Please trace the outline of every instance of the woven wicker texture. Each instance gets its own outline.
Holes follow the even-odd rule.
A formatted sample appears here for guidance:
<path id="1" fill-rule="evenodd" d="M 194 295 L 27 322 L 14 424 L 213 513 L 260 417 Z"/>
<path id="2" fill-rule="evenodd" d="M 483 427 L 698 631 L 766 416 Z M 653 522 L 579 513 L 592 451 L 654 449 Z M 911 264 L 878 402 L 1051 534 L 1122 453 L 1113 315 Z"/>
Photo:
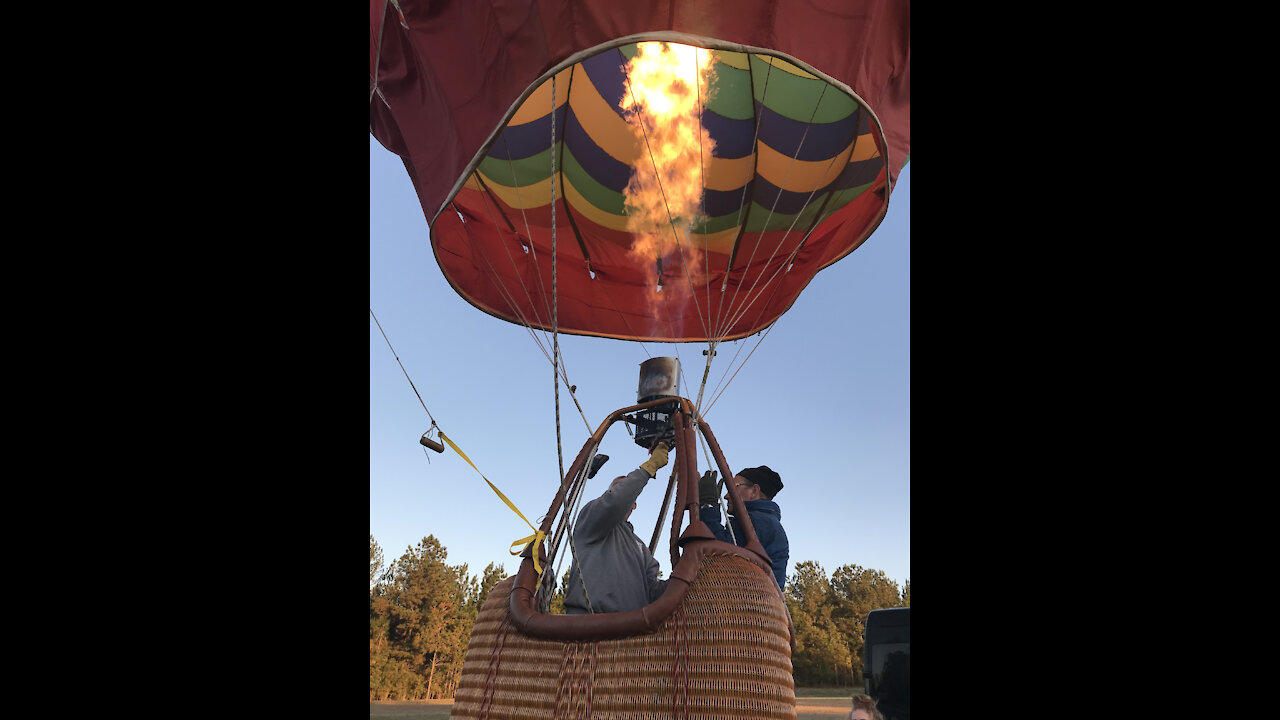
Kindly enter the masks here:
<path id="1" fill-rule="evenodd" d="M 681 607 L 653 634 L 594 642 L 557 642 L 523 636 L 508 620 L 508 598 L 514 578 L 506 578 L 491 591 L 474 626 L 450 719 L 503 720 L 533 720 L 539 718 L 562 720 L 713 720 L 796 719 L 787 612 L 772 576 L 739 557 L 711 555 L 705 557 Z"/>

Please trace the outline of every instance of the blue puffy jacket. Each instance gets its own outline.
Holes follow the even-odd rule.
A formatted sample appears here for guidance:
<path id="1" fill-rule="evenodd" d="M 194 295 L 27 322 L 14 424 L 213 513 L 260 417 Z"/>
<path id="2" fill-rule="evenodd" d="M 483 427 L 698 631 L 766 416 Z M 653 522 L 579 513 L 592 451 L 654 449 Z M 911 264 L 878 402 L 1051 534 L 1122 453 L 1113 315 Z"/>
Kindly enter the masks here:
<path id="1" fill-rule="evenodd" d="M 760 499 L 744 501 L 745 506 L 758 539 L 770 557 L 773 573 L 781 589 L 785 587 L 787 564 L 789 560 L 789 541 L 780 521 L 780 508 L 774 501 Z M 721 522 L 720 507 L 718 505 L 700 508 L 700 519 L 707 524 L 717 539 L 727 542 L 743 546 L 746 542 L 737 518 L 730 514 L 729 519 L 733 532 L 733 539 Z"/>

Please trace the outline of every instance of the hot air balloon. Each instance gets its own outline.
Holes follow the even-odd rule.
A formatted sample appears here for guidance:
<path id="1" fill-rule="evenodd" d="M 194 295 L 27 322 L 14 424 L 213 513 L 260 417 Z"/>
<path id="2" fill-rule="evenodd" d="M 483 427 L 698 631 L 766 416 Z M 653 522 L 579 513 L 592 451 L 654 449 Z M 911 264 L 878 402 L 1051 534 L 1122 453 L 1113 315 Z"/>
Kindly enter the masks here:
<path id="1" fill-rule="evenodd" d="M 894 182 L 909 153 L 909 3 L 884 0 L 829 2 L 766 0 L 635 3 L 558 0 L 493 3 L 370 0 L 370 131 L 402 159 L 430 223 L 432 248 L 441 270 L 458 294 L 485 314 L 541 330 L 626 340 L 717 343 L 759 333 L 783 315 L 817 272 L 853 252 L 874 231 L 886 211 Z M 697 405 L 679 394 L 640 395 L 636 403 L 607 417 L 575 457 L 517 574 L 495 588 L 476 622 L 452 717 L 795 717 L 789 658 L 795 640 L 781 595 L 732 483 L 727 486 L 747 537 L 743 547 L 717 541 L 698 519 L 696 442 L 703 440 L 723 477 L 734 477 Z M 557 553 L 605 432 L 617 422 L 658 426 L 676 445 L 670 486 L 672 580 L 660 600 L 633 612 L 570 616 L 547 613 L 548 562 Z"/>

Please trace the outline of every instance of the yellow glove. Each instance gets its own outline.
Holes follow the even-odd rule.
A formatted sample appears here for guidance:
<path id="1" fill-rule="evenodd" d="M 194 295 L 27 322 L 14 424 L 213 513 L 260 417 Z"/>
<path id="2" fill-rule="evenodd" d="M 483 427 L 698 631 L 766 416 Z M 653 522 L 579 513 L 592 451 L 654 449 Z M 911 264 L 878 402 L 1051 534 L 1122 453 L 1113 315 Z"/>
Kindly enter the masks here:
<path id="1" fill-rule="evenodd" d="M 660 442 L 657 447 L 653 452 L 649 460 L 639 466 L 652 477 L 656 477 L 657 470 L 665 466 L 668 462 L 668 448 L 665 442 Z"/>

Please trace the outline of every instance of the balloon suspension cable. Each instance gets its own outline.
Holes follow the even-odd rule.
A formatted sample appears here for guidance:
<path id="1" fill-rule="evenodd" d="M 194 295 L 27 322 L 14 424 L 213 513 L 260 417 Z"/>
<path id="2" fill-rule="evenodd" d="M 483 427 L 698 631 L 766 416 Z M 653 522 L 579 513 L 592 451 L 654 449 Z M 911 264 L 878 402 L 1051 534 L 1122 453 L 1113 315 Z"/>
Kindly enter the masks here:
<path id="1" fill-rule="evenodd" d="M 718 386 L 719 392 L 715 394 L 708 405 L 707 412 L 711 409 L 730 384 L 737 374 L 750 358 L 772 329 L 777 324 L 776 321 L 768 326 L 760 336 L 760 338 L 748 354 L 747 358 L 744 358 L 728 381 L 724 382 L 723 387 Z M 725 369 L 727 374 L 728 368 Z"/>
<path id="2" fill-rule="evenodd" d="M 589 433 L 592 427 L 575 395 L 576 387 L 570 381 L 562 357 L 557 365 L 552 354 L 535 330 L 534 320 L 542 330 L 549 324 L 536 310 L 535 300 L 523 278 L 526 273 L 521 272 L 507 245 L 502 246 L 511 267 L 515 272 L 511 274 L 517 278 L 529 308 L 534 310 L 534 319 L 530 319 L 515 300 L 515 296 L 502 280 L 492 260 L 483 252 L 479 254 L 488 266 L 491 279 L 513 314 L 530 335 L 531 338 L 551 363 L 557 366 L 565 385 L 570 388 L 570 394 Z M 521 192 L 522 185 L 516 172 L 509 144 L 507 150 L 507 163 L 511 176 L 510 186 L 515 193 L 526 235 L 530 241 L 519 240 L 522 249 L 533 257 L 535 265 L 537 264 L 537 249 L 532 243 L 532 232 Z M 518 234 L 509 223 L 498 223 L 494 211 L 496 202 L 491 193 L 486 193 L 484 205 L 491 227 L 500 228 L 505 224 Z M 630 330 L 630 322 L 606 291 L 604 297 Z M 545 288 L 542 284 L 542 273 L 534 273 L 538 282 L 543 305 L 549 316 L 553 310 L 547 307 Z M 552 76 L 552 106 L 551 121 L 554 125 L 557 94 L 556 86 L 556 76 Z M 483 247 L 472 238 L 470 227 L 455 205 L 451 205 L 463 220 L 463 226 L 474 247 Z M 632 332 L 632 336 L 649 358 L 653 357 L 637 334 Z M 557 159 L 554 152 L 555 138 L 553 128 L 552 135 L 552 166 L 554 171 Z M 553 183 L 552 190 L 552 210 L 554 214 L 555 192 Z M 479 169 L 473 172 L 482 183 Z M 554 287 L 553 295 L 557 293 Z"/>
<path id="3" fill-rule="evenodd" d="M 557 95 L 556 86 L 556 74 L 551 77 L 551 170 L 550 183 L 552 290 L 553 369 L 555 392 L 555 410 L 558 463 L 563 486 L 564 473 L 559 405 L 560 355 L 558 340 L 558 270 L 556 216 L 556 137 L 555 120 Z M 579 565 L 580 578 L 589 612 L 594 612 L 587 591 L 586 582 Z M 569 540 L 571 554 L 576 562 L 576 552 L 570 527 Z M 569 393 L 577 405 L 572 386 Z M 585 475 L 588 463 L 581 472 Z M 549 604 L 549 599 L 544 592 L 544 598 Z M 576 498 L 582 497 L 580 490 Z M 585 482 L 576 483 L 581 487 Z M 567 372 L 565 378 L 568 386 Z M 567 504 L 566 513 L 570 510 Z M 586 419 L 583 413 L 584 423 Z"/>
<path id="4" fill-rule="evenodd" d="M 560 512 L 561 521 L 554 532 L 549 548 L 548 564 L 556 563 L 555 574 L 549 579 L 545 577 L 540 586 L 542 596 L 540 600 L 543 612 L 547 612 L 555 582 L 558 581 L 565 557 L 572 557 L 571 568 L 576 565 L 579 570 L 579 577 L 589 612 L 594 612 L 589 596 L 587 579 L 577 559 L 576 547 L 573 536 L 573 529 L 576 525 L 584 489 L 596 454 L 594 450 L 588 463 L 584 464 L 574 481 L 570 483 L 567 489 L 565 502 Z M 567 535 L 570 552 L 567 556 L 559 556 L 560 541 Z"/>
<path id="5" fill-rule="evenodd" d="M 545 287 L 542 283 L 542 273 L 534 273 L 538 283 L 543 306 L 552 317 L 553 335 L 553 347 L 550 353 L 534 330 L 534 325 L 514 300 L 514 296 L 500 280 L 501 276 L 485 254 L 484 259 L 489 266 L 491 277 L 511 309 L 529 333 L 534 342 L 553 365 L 554 370 L 564 381 L 588 431 L 592 428 L 575 394 L 576 386 L 572 385 L 567 375 L 567 370 L 558 351 L 558 290 L 556 286 L 555 174 L 556 170 L 555 135 L 555 119 L 557 95 L 556 77 L 553 73 L 551 80 L 551 129 L 552 165 L 551 192 L 552 271 L 553 275 L 552 307 L 547 308 Z M 533 258 L 535 268 L 537 264 L 537 254 L 529 221 L 521 195 L 521 186 L 515 170 L 509 144 L 507 150 L 508 167 L 512 175 L 511 185 L 515 192 L 528 242 L 521 241 L 521 245 Z M 533 296 L 525 282 L 509 249 L 503 244 L 504 250 L 519 282 L 530 308 L 534 310 L 537 323 L 545 328 L 546 322 L 537 314 Z M 500 227 L 493 216 L 492 197 L 487 195 L 491 201 L 484 204 L 493 227 Z M 555 393 L 558 419 L 559 390 L 557 382 Z M 464 221 L 464 227 L 470 236 L 470 230 Z"/>
<path id="6" fill-rule="evenodd" d="M 757 302 L 764 296 L 766 290 L 783 270 L 789 268 L 808 236 L 807 232 L 804 237 L 789 254 L 786 262 L 781 264 L 765 282 L 759 293 L 754 292 L 763 277 L 763 271 L 755 279 L 752 285 L 747 291 L 747 296 L 740 307 L 729 312 L 724 323 L 717 328 L 715 337 L 723 338 L 728 332 L 747 312 Z M 734 371 L 727 382 L 722 378 L 723 387 L 717 385 L 718 392 L 713 390 L 713 396 L 706 408 L 702 408 L 702 392 L 705 387 L 710 366 L 711 356 L 715 353 L 714 342 L 707 352 L 708 360 L 703 380 L 703 385 L 700 389 L 697 406 L 703 415 L 708 413 L 741 369 L 755 352 L 776 323 L 776 321 L 769 325 L 751 350 Z M 778 254 L 787 238 L 792 232 L 819 189 L 815 187 L 806 198 L 805 205 L 796 214 L 791 224 L 763 264 L 766 267 Z M 809 126 L 807 125 L 788 167 L 782 185 L 785 186 L 807 137 Z M 812 124 L 826 91 L 824 87 L 817 100 L 811 113 L 809 125 Z M 771 222 L 781 195 L 774 200 L 763 226 L 768 227 Z M 755 246 L 743 269 L 744 273 L 753 263 L 758 246 Z M 730 309 L 734 306 L 742 286 L 738 286 L 729 302 Z M 765 93 L 767 93 L 768 83 L 772 68 L 771 62 L 765 78 Z M 726 370 L 726 375 L 733 364 L 732 359 Z M 828 166 L 834 165 L 835 156 L 833 156 Z M 741 350 L 740 346 L 734 357 L 735 361 Z M 775 284 L 773 294 L 777 293 L 779 288 Z M 757 140 L 759 126 L 757 121 Z"/>
<path id="7" fill-rule="evenodd" d="M 440 434 L 439 426 L 422 399 L 401 361 L 371 308 L 370 313 L 384 338 L 412 389 L 431 421 L 431 426 L 425 431 L 420 439 L 420 443 L 423 447 L 422 451 L 429 464 L 432 458 L 426 451 L 429 446 L 437 452 L 443 452 L 444 445 L 426 438 L 433 430 Z"/>
<path id="8" fill-rule="evenodd" d="M 709 245 L 705 240 L 706 231 L 710 218 L 706 212 L 705 196 L 706 178 L 706 166 L 705 149 L 703 143 L 703 134 L 705 130 L 703 123 L 703 114 L 706 109 L 706 102 L 702 85 L 702 73 L 696 71 L 694 75 L 698 93 L 698 105 L 703 109 L 698 114 L 699 130 L 698 134 L 699 148 L 699 170 L 704 190 L 699 199 L 700 213 L 704 218 L 702 231 L 704 236 L 703 248 L 704 254 L 702 268 L 710 267 L 710 252 Z M 710 327 L 714 326 L 712 303 L 711 298 L 711 283 L 709 278 L 705 284 L 707 313 L 704 327 Z M 698 66 L 695 49 L 694 66 Z"/>
<path id="9" fill-rule="evenodd" d="M 764 274 L 763 270 L 758 274 L 749 289 L 741 307 L 729 313 L 729 317 L 719 333 L 723 334 L 744 316 L 751 307 L 763 296 L 765 291 L 783 269 L 789 267 L 803 243 L 802 241 L 793 249 L 787 263 L 781 263 L 758 294 L 752 295 Z M 799 156 L 827 89 L 824 85 L 795 150 L 791 155 L 781 186 L 785 188 Z M 786 240 L 791 234 L 799 220 L 811 202 L 816 191 L 816 187 L 806 199 L 805 204 L 796 214 L 792 222 L 761 266 L 766 267 L 778 254 Z M 763 225 L 764 229 L 769 227 L 782 196 L 780 192 L 775 198 Z M 751 266 L 759 246 L 757 245 L 752 248 L 752 253 L 743 269 L 745 278 L 745 270 Z M 730 308 L 734 304 L 741 288 L 737 287 L 730 302 Z M 775 295 L 778 289 L 774 287 Z"/>
<path id="10" fill-rule="evenodd" d="M 533 235 L 525 208 L 525 203 L 521 195 L 521 183 L 517 175 L 511 155 L 511 144 L 506 142 L 508 166 L 512 176 L 511 185 L 515 192 L 525 230 L 525 235 L 529 241 L 520 243 L 533 258 L 535 267 L 537 263 L 537 257 L 536 248 L 533 242 Z M 551 150 L 553 172 L 551 196 L 552 210 L 554 212 L 555 191 L 554 186 L 555 140 L 553 126 Z M 541 273 L 534 273 L 539 285 L 539 293 L 542 298 L 543 307 L 550 314 L 553 310 L 546 305 L 546 290 L 542 283 Z M 555 90 L 555 81 L 556 77 L 553 73 L 552 80 L 552 105 L 551 120 L 554 125 L 556 95 Z M 522 278 L 520 281 L 530 308 L 535 309 L 533 300 Z M 539 318 L 540 324 L 545 328 L 546 323 Z M 554 225 L 553 227 L 553 255 L 554 253 Z M 494 278 L 499 277 L 494 272 Z M 513 270 L 515 265 L 513 260 Z"/>
<path id="11" fill-rule="evenodd" d="M 491 279 L 495 281 L 495 286 L 507 302 L 513 313 L 549 362 L 554 363 L 552 356 L 534 330 L 533 324 L 523 312 L 510 291 L 499 279 L 501 277 L 487 253 L 481 251 L 480 256 L 488 266 Z M 560 365 L 563 379 L 570 390 L 570 394 L 589 432 L 591 427 L 580 404 L 574 394 L 577 387 L 569 383 L 566 370 L 561 359 Z M 463 224 L 464 230 L 473 241 L 473 246 L 479 246 L 472 237 L 470 227 L 464 220 Z M 521 286 L 532 307 L 532 297 L 521 279 Z M 513 268 L 517 265 L 504 244 L 502 245 Z M 493 223 L 492 209 L 486 203 L 486 210 L 489 214 Z"/>
<path id="12" fill-rule="evenodd" d="M 557 235 L 556 230 L 556 151 L 555 125 L 556 95 L 556 75 L 552 74 L 551 119 L 551 210 L 551 243 L 552 289 L 553 351 L 554 358 L 553 365 L 557 451 L 559 466 L 559 477 L 563 479 L 564 474 L 559 407 L 559 373 L 560 361 L 558 339 Z"/>
<path id="13" fill-rule="evenodd" d="M 408 374 L 401 361 L 376 317 L 371 308 L 370 313 L 393 354 L 396 360 L 423 408 L 427 413 L 433 428 L 438 427 L 434 418 L 425 404 Z"/>
<path id="14" fill-rule="evenodd" d="M 597 445 L 590 459 L 583 467 L 579 474 L 571 496 L 569 496 L 562 511 L 562 523 L 557 528 L 553 542 L 553 552 L 559 552 L 559 542 L 562 537 L 567 536 L 570 553 L 565 556 L 561 556 L 556 568 L 554 581 L 558 580 L 565 557 L 572 557 L 571 568 L 577 566 L 585 600 L 587 604 L 588 612 L 595 613 L 590 600 L 586 575 L 577 559 L 576 547 L 572 531 L 579 517 L 586 483 L 590 478 L 590 468 L 593 464 L 599 447 Z M 544 613 L 549 606 L 552 584 L 545 584 L 543 601 Z"/>
<path id="15" fill-rule="evenodd" d="M 514 295 L 501 280 L 501 276 L 486 252 L 480 252 L 490 272 L 490 276 L 499 292 L 521 324 L 530 333 L 531 337 L 550 361 L 550 355 L 534 331 L 533 324 L 515 300 Z M 523 279 L 518 266 L 507 245 L 503 243 L 502 247 L 510 265 L 513 269 L 531 309 L 535 308 L 533 298 Z M 463 218 L 463 226 L 471 246 L 480 247 L 472 235 L 469 224 Z M 492 198 L 489 203 L 485 203 L 485 208 L 492 226 L 499 227 L 493 215 Z M 527 252 L 535 252 L 531 247 L 520 241 L 521 246 Z M 539 325 L 546 325 L 538 316 Z"/>
<path id="16" fill-rule="evenodd" d="M 789 269 L 791 265 L 794 261 L 799 251 L 803 246 L 808 237 L 808 232 L 804 237 L 790 252 L 786 262 L 780 264 L 769 279 L 764 282 L 765 287 L 752 298 L 752 294 L 763 276 L 763 272 L 758 276 L 747 293 L 749 300 L 745 300 L 742 307 L 732 313 L 725 325 L 721 328 L 720 332 L 725 332 L 743 317 L 750 308 L 753 305 L 763 296 L 765 291 L 769 286 L 773 285 L 773 293 L 775 296 L 781 287 L 773 284 L 774 279 L 785 269 Z M 778 321 L 773 321 L 760 336 L 760 338 L 747 357 L 743 359 L 734 373 L 719 391 L 712 399 L 706 410 L 708 413 L 725 389 L 727 390 L 728 385 L 753 354 Z M 798 221 L 800 216 L 812 201 L 816 191 L 816 187 L 806 199 L 805 205 L 796 216 L 781 240 L 771 253 L 770 257 L 763 263 L 766 265 L 776 257 L 778 252 L 782 248 L 782 243 L 790 234 Z M 803 146 L 805 137 L 807 136 L 808 129 L 807 127 L 797 148 L 796 155 L 792 157 L 792 164 L 793 166 L 799 153 L 799 147 Z M 744 270 L 750 266 L 754 256 L 754 248 L 752 258 L 749 258 Z M 815 107 L 813 113 L 814 117 L 821 102 L 821 94 L 818 103 Z M 766 227 L 771 220 L 773 213 L 773 209 L 771 209 L 769 218 L 766 221 Z M 735 289 L 734 299 L 731 299 L 730 306 L 736 300 L 738 289 Z M 831 162 L 834 165 L 834 156 Z M 773 207 L 776 208 L 776 199 Z M 788 171 L 788 176 L 790 172 L 790 165 Z M 735 360 L 738 353 L 735 353 Z M 732 360 L 729 365 L 732 366 Z"/>
<path id="17" fill-rule="evenodd" d="M 570 387 L 570 393 L 584 421 L 584 425 L 590 430 L 590 424 L 577 400 L 567 375 L 567 369 L 563 369 L 562 362 L 558 360 L 558 352 L 549 353 L 534 331 L 533 324 L 516 303 L 513 295 L 500 280 L 500 275 L 486 255 L 485 260 L 490 269 L 491 277 L 511 309 L 529 333 L 531 337 L 555 368 L 557 373 L 562 373 L 566 386 Z M 508 167 L 512 175 L 511 185 L 515 192 L 528 242 L 521 241 L 521 245 L 533 258 L 535 267 L 537 264 L 537 252 L 532 240 L 533 235 L 525 208 L 525 204 L 521 197 L 521 184 L 516 174 L 509 144 L 507 150 Z M 551 180 L 553 279 L 552 298 L 554 306 L 556 300 L 555 275 L 555 190 L 554 177 L 556 160 L 555 153 L 555 131 L 554 127 L 557 95 L 556 88 L 556 74 L 551 77 L 552 87 L 552 108 L 551 112 L 552 134 L 552 170 L 553 176 Z M 522 278 L 515 261 L 506 245 L 502 245 L 513 269 L 517 269 L 515 276 L 520 279 L 520 286 L 531 309 L 535 310 L 535 318 L 544 329 L 547 323 L 537 314 L 532 294 Z M 541 273 L 534 273 L 538 283 L 543 306 L 551 314 L 555 314 L 555 307 L 548 308 L 546 302 L 546 291 L 542 283 Z M 494 218 L 492 207 L 487 202 L 485 206 L 494 227 L 499 227 Z M 470 230 L 464 221 L 464 227 L 470 236 Z M 552 318 L 554 334 L 556 318 Z M 558 405 L 558 385 L 557 387 L 557 407 Z"/>
<path id="18" fill-rule="evenodd" d="M 716 354 L 716 348 L 720 341 L 714 340 L 708 343 L 708 349 L 702 352 L 707 358 L 695 406 L 700 417 L 704 414 L 701 405 L 705 388 L 707 381 L 712 361 Z"/>
<path id="19" fill-rule="evenodd" d="M 752 183 L 745 183 L 742 188 L 742 192 L 739 198 L 736 226 L 740 228 L 739 235 L 740 240 L 744 224 L 744 214 L 750 213 L 750 206 L 746 201 L 747 193 Z M 722 303 L 724 292 L 727 288 L 733 264 L 736 258 L 738 240 L 736 240 L 730 256 L 729 263 L 721 283 Z M 763 113 L 757 113 L 753 103 L 754 131 L 751 147 L 757 149 L 759 142 L 759 136 Z M 772 67 L 772 63 L 766 63 L 768 66 L 761 91 L 761 102 L 767 96 Z M 755 83 L 753 64 L 748 61 L 748 71 L 753 87 Z M 758 172 L 758 150 L 753 153 L 753 172 Z"/>
<path id="20" fill-rule="evenodd" d="M 528 241 L 521 241 L 521 245 L 532 258 L 536 268 L 538 259 L 536 247 L 533 242 L 533 236 L 521 196 L 519 181 L 516 175 L 508 144 L 508 164 L 512 173 L 512 181 L 517 198 L 517 202 L 521 205 L 521 214 Z M 538 314 L 534 303 L 533 296 L 521 277 L 520 283 L 530 308 L 534 313 L 536 318 L 545 330 L 547 322 L 542 320 L 542 316 Z M 542 305 L 548 316 L 552 313 L 552 309 L 546 303 L 546 289 L 542 282 L 541 273 L 534 273 L 538 286 L 538 294 L 542 300 Z M 552 201 L 554 205 L 554 188 L 552 188 Z M 517 268 L 513 259 L 512 260 L 513 269 Z"/>

